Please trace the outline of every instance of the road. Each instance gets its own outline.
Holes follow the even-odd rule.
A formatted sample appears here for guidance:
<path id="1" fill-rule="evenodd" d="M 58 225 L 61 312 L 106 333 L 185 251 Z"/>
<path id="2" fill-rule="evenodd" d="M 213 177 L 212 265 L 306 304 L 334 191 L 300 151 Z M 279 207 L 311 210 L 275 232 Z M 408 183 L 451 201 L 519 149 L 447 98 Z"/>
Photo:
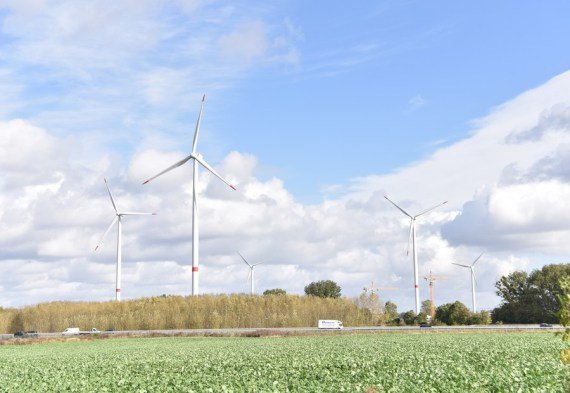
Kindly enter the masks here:
<path id="1" fill-rule="evenodd" d="M 124 336 L 237 336 L 250 335 L 254 336 L 259 335 L 319 334 L 335 332 L 345 334 L 359 332 L 471 332 L 530 332 L 535 331 L 550 332 L 563 330 L 562 325 L 555 325 L 551 328 L 545 328 L 538 325 L 474 325 L 470 326 L 436 326 L 425 328 L 417 326 L 379 326 L 357 327 L 346 327 L 341 330 L 326 330 L 313 327 L 279 328 L 243 328 L 221 329 L 189 329 L 167 330 L 140 330 L 118 331 L 102 331 L 101 335 Z M 61 332 L 56 333 L 38 333 L 38 338 L 50 338 L 71 337 L 69 336 L 63 336 Z M 13 334 L 0 334 L 0 340 L 14 339 Z M 83 335 L 88 335 L 91 333 L 87 332 Z"/>

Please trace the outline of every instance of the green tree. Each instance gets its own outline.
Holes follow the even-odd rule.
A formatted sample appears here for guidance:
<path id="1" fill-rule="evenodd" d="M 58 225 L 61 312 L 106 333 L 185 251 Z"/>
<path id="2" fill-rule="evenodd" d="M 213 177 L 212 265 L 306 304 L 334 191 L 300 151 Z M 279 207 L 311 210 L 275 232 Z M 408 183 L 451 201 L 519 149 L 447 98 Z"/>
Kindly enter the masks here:
<path id="1" fill-rule="evenodd" d="M 426 314 L 426 315 L 430 315 L 431 309 L 431 300 L 427 299 L 428 300 L 424 300 L 421 304 L 420 312 Z"/>
<path id="2" fill-rule="evenodd" d="M 515 323 L 539 323 L 543 322 L 556 323 L 558 319 L 557 313 L 561 306 L 559 297 L 562 292 L 560 280 L 570 276 L 570 264 L 559 264 L 557 265 L 547 265 L 540 269 L 534 270 L 530 275 L 523 271 L 517 271 L 501 278 L 496 282 L 497 293 L 503 300 L 499 306 L 492 311 L 492 318 L 494 322 Z"/>
<path id="3" fill-rule="evenodd" d="M 462 303 L 458 301 L 442 305 L 437 308 L 435 318 L 439 321 L 448 325 L 464 325 L 470 323 L 472 318 L 472 314 L 467 307 Z"/>
<path id="4" fill-rule="evenodd" d="M 414 325 L 416 322 L 417 314 L 412 310 L 408 310 L 410 311 L 405 312 L 400 315 L 400 317 L 404 322 L 407 325 Z"/>
<path id="5" fill-rule="evenodd" d="M 264 291 L 263 294 L 264 295 L 285 295 L 286 293 L 286 291 L 282 289 L 278 288 L 274 288 L 276 289 L 269 289 Z"/>
<path id="6" fill-rule="evenodd" d="M 305 286 L 304 290 L 306 295 L 319 297 L 326 298 L 340 298 L 341 294 L 341 288 L 338 284 L 331 280 L 320 280 L 322 281 L 313 282 L 306 286 Z"/>
<path id="7" fill-rule="evenodd" d="M 426 323 L 427 321 L 428 313 L 421 311 L 416 317 L 414 322 L 417 324 Z"/>
<path id="8" fill-rule="evenodd" d="M 471 318 L 470 316 L 469 324 L 476 325 L 488 325 L 492 322 L 490 312 L 485 310 L 484 310 L 477 313 L 471 313 Z"/>
<path id="9" fill-rule="evenodd" d="M 496 294 L 504 299 L 502 300 L 507 303 L 512 303 L 519 302 L 525 299 L 529 292 L 528 274 L 524 271 L 516 271 L 508 275 L 501 277 L 496 283 L 495 285 L 497 289 Z"/>
<path id="10" fill-rule="evenodd" d="M 447 304 L 440 305 L 440 306 L 436 308 L 435 319 L 445 324 L 450 325 L 451 325 L 450 315 L 450 311 L 451 303 L 447 303 Z"/>
<path id="11" fill-rule="evenodd" d="M 24 331 L 24 321 L 22 313 L 19 311 L 14 314 L 9 327 L 9 331 L 13 333 L 20 331 Z"/>
<path id="12" fill-rule="evenodd" d="M 389 321 L 394 321 L 398 316 L 397 305 L 391 301 L 387 301 L 384 306 L 385 310 L 386 318 Z"/>

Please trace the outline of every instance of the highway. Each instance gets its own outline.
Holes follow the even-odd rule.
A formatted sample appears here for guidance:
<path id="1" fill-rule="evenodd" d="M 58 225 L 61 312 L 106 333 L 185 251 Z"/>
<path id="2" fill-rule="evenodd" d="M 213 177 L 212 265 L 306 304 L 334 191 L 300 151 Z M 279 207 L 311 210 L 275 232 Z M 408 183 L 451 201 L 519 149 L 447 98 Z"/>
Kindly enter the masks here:
<path id="1" fill-rule="evenodd" d="M 549 328 L 533 324 L 531 325 L 485 325 L 421 327 L 417 326 L 381 326 L 347 327 L 341 330 L 329 329 L 319 329 L 315 327 L 269 328 L 236 328 L 214 329 L 185 329 L 163 330 L 139 330 L 117 331 L 101 331 L 100 335 L 117 336 L 121 337 L 128 336 L 247 336 L 290 335 L 325 334 L 335 333 L 339 334 L 360 333 L 407 332 L 411 333 L 448 332 L 552 332 L 564 330 L 560 324 Z M 60 332 L 54 333 L 38 333 L 37 338 L 50 338 L 75 337 L 71 335 L 64 335 Z M 0 334 L 0 340 L 18 339 L 12 334 Z M 89 336 L 91 332 L 86 331 L 81 334 Z"/>

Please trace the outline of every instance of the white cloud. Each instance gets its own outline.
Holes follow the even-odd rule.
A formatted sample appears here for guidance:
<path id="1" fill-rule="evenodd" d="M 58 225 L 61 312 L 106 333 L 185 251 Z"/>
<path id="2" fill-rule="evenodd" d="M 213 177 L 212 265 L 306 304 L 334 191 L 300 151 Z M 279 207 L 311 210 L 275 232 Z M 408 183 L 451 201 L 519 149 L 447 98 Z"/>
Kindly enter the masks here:
<path id="1" fill-rule="evenodd" d="M 420 108 L 424 106 L 429 102 L 419 94 L 409 99 L 408 103 L 411 110 L 415 110 Z"/>
<path id="2" fill-rule="evenodd" d="M 236 60 L 240 62 L 250 63 L 252 61 L 265 55 L 268 49 L 268 44 L 266 28 L 262 22 L 258 21 L 254 21 L 239 26 L 233 31 L 220 37 L 219 43 L 222 56 L 226 57 L 230 60 Z"/>

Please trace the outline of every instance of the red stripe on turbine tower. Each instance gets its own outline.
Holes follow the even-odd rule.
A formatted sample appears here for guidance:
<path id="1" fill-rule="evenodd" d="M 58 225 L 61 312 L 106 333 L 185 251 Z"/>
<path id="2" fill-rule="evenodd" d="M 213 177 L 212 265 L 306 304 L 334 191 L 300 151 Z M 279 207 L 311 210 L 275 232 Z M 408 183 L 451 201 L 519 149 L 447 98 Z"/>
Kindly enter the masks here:
<path id="1" fill-rule="evenodd" d="M 414 285 L 415 288 L 419 288 L 419 285 L 415 284 L 417 285 Z"/>
<path id="2" fill-rule="evenodd" d="M 120 288 L 116 288 L 116 292 L 121 292 L 121 289 Z"/>
<path id="3" fill-rule="evenodd" d="M 199 269 L 199 267 L 192 267 L 192 271 L 195 272 L 197 272 Z"/>

